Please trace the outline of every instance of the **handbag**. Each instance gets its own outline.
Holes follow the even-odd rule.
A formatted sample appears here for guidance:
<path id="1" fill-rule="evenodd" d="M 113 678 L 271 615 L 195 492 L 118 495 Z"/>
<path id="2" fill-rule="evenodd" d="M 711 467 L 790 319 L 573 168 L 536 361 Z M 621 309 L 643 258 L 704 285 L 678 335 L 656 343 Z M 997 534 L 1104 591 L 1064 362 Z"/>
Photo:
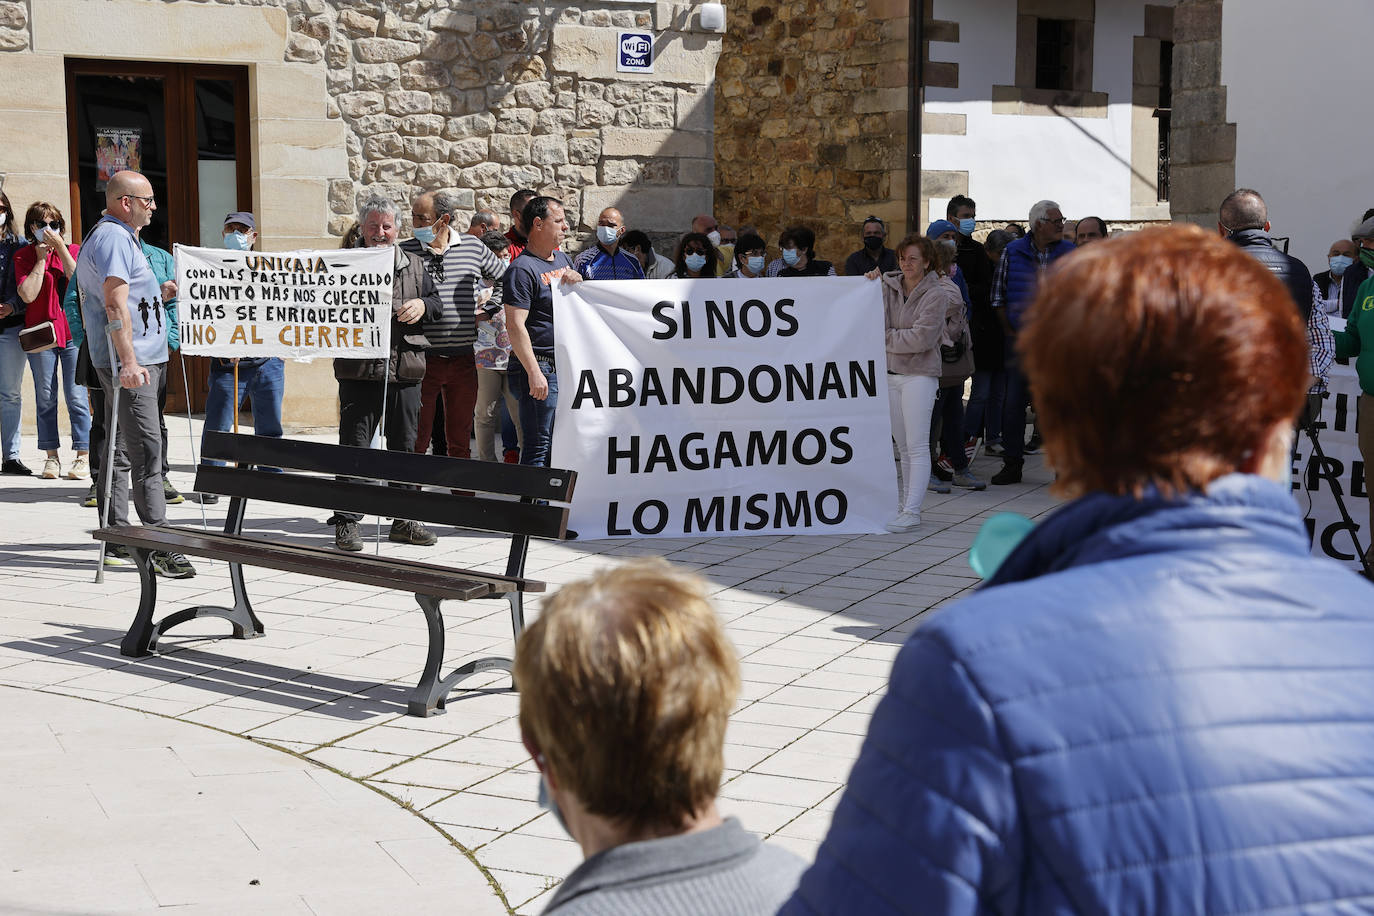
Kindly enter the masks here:
<path id="1" fill-rule="evenodd" d="M 55 332 L 55 327 L 52 321 L 46 321 L 20 331 L 19 340 L 22 350 L 26 353 L 37 353 L 59 347 Z"/>
<path id="2" fill-rule="evenodd" d="M 942 361 L 940 387 L 949 387 L 961 384 L 974 373 L 974 365 L 971 335 L 966 324 L 955 346 L 941 347 Z M 958 355 L 952 361 L 945 357 L 946 351 L 956 351 Z"/>

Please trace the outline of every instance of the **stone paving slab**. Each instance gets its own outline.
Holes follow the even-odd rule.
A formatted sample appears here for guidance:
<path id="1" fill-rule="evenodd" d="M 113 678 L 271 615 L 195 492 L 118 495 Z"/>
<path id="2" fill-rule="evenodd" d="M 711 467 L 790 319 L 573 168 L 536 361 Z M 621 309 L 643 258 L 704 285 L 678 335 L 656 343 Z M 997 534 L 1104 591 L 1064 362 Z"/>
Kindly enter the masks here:
<path id="1" fill-rule="evenodd" d="M 154 658 L 123 659 L 117 647 L 137 605 L 137 576 L 115 569 L 94 585 L 94 512 L 78 507 L 87 483 L 0 477 L 0 682 L 13 707 L 46 710 L 16 731 L 1 757 L 49 754 L 54 765 L 12 764 L 31 781 L 32 805 L 62 799 L 74 832 L 68 846 L 45 834 L 51 857 L 24 869 L 23 888 L 0 885 L 0 910 L 37 906 L 32 912 L 122 912 L 173 902 L 188 912 L 370 912 L 462 902 L 466 912 L 537 913 L 581 852 L 536 804 L 537 774 L 519 742 L 517 697 L 499 672 L 471 680 L 449 699 L 448 714 L 421 720 L 404 715 L 406 700 L 424 662 L 424 620 L 411 596 L 261 569 L 246 570 L 249 591 L 268 631 L 263 640 L 227 640 L 222 621 L 197 621 L 166 636 Z M 1023 485 L 927 497 L 921 530 L 899 535 L 667 539 L 533 544 L 527 574 L 557 585 L 632 556 L 659 555 L 703 574 L 742 660 L 743 688 L 727 733 L 721 808 L 761 835 L 810 859 L 823 836 L 896 653 L 924 614 L 976 586 L 965 552 L 983 519 L 1000 510 L 1038 516 L 1053 506 L 1047 471 L 1032 457 Z M 215 786 L 208 799 L 170 787 L 158 796 L 172 824 L 180 817 L 226 855 L 208 864 L 191 856 L 150 876 L 120 859 L 83 866 L 82 829 L 97 841 L 102 816 L 136 817 L 146 776 L 168 768 L 186 785 Z M 472 655 L 512 653 L 505 601 L 445 604 L 450 663 Z M 506 542 L 448 528 L 430 549 L 383 543 L 384 554 L 501 572 Z M 155 712 L 157 727 L 213 736 L 215 740 L 120 739 L 105 773 L 80 747 L 124 731 L 115 725 L 54 748 L 56 729 L 78 732 L 140 714 Z M 250 503 L 247 527 L 330 545 L 324 512 Z M 256 843 L 289 849 L 309 833 L 314 816 L 346 866 L 330 884 L 302 857 L 266 857 Z M 228 591 L 225 565 L 197 561 L 198 577 L 158 583 L 162 607 L 199 603 Z M 398 835 L 378 818 L 330 820 L 325 811 L 380 806 L 419 831 Z M 184 437 L 172 439 L 173 481 L 189 490 L 192 449 Z M 0 820 L 0 853 L 25 836 L 30 817 Z M 200 525 L 202 508 L 191 501 L 168 509 L 173 523 Z M 255 869 L 273 882 L 221 893 L 224 883 Z M 237 833 L 205 827 L 217 816 L 241 825 Z M 203 513 L 211 528 L 223 525 L 223 503 Z M 145 833 L 148 851 L 130 843 L 129 855 L 151 855 L 159 838 Z M 999 462 L 981 458 L 974 471 L 988 477 Z M 258 771 L 257 754 L 282 768 Z M 273 788 L 295 782 L 301 796 Z"/>

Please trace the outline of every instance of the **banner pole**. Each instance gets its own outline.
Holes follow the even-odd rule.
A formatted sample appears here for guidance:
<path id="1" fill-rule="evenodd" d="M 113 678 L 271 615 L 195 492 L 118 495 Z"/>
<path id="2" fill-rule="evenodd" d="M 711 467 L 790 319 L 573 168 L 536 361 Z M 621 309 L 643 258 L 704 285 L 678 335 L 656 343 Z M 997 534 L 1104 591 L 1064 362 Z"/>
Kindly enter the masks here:
<path id="1" fill-rule="evenodd" d="M 386 425 L 389 375 L 391 367 L 389 352 L 383 359 L 383 380 L 382 399 L 379 426 L 379 445 L 382 450 L 387 449 L 387 429 Z M 376 555 L 380 555 L 381 528 L 383 517 L 378 515 L 376 525 L 376 534 L 374 542 L 374 551 Z"/>
<path id="2" fill-rule="evenodd" d="M 239 430 L 239 414 L 240 406 L 239 383 L 239 369 L 238 358 L 232 360 L 233 374 L 233 430 L 234 434 L 238 434 Z"/>

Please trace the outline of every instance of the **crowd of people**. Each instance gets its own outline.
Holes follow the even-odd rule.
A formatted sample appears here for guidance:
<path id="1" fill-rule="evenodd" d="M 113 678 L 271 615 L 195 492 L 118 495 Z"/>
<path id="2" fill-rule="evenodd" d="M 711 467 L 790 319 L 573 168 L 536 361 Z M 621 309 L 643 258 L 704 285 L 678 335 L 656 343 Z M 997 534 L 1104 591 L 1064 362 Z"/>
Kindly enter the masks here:
<path id="1" fill-rule="evenodd" d="M 390 356 L 382 360 L 336 359 L 340 444 L 367 446 L 379 434 L 388 449 L 472 457 L 493 461 L 548 464 L 558 393 L 552 283 L 653 278 L 779 278 L 836 276 L 835 264 L 817 254 L 815 232 L 802 225 L 786 227 L 776 239 L 777 258 L 755 226 L 724 226 L 707 214 L 697 215 L 666 257 L 613 206 L 598 214 L 594 239 L 575 257 L 564 251 L 569 229 L 561 201 L 524 188 L 510 197 L 508 214 L 463 212 L 461 198 L 451 191 L 426 191 L 410 201 L 411 238 L 402 240 L 402 205 L 375 193 L 366 198 L 343 246 L 394 247 L 395 279 Z M 889 246 L 888 227 L 880 217 L 864 219 L 842 273 L 879 282 L 885 323 L 890 416 L 900 481 L 890 532 L 917 530 L 925 494 L 1021 482 L 1025 457 L 1043 445 L 1039 424 L 1026 436 L 1032 392 L 1017 349 L 1028 309 L 1050 264 L 1112 235 L 1105 221 L 1093 215 L 1068 223 L 1056 201 L 1040 200 L 1030 209 L 1026 230 L 1013 222 L 976 240 L 977 204 L 963 194 L 950 199 L 943 218 Z M 110 409 L 99 372 L 114 369 L 104 329 L 110 278 L 95 267 L 83 284 L 81 247 L 63 242 L 63 214 L 49 203 L 35 202 L 17 226 L 2 194 L 4 239 L 0 244 L 0 419 L 5 474 L 31 474 L 19 457 L 20 380 L 25 363 L 33 373 L 44 477 L 83 479 L 98 469 Z M 151 367 L 152 399 L 132 415 L 128 434 L 145 442 L 115 461 L 134 464 L 134 492 L 142 492 L 151 519 L 154 489 L 164 505 L 184 500 L 167 476 L 166 355 L 179 347 L 171 255 L 139 239 L 140 222 L 157 207 L 145 178 L 130 171 L 107 190 L 107 211 L 87 236 L 105 241 L 99 256 L 110 258 L 111 223 L 127 231 L 120 247 L 121 271 L 147 270 L 146 288 L 120 312 L 143 322 L 127 362 Z M 1313 279 L 1301 263 L 1272 247 L 1263 200 L 1255 191 L 1238 191 L 1222 203 L 1219 232 L 1282 273 L 1308 322 L 1315 399 L 1325 391 L 1325 373 L 1338 344 L 1354 354 L 1363 346 L 1358 323 L 1334 338 L 1324 316 L 1349 316 L 1368 270 L 1362 241 L 1374 239 L 1374 224 L 1332 244 L 1328 269 Z M 203 429 L 225 431 L 248 401 L 257 435 L 281 436 L 285 372 L 280 357 L 212 358 Z M 245 252 L 258 246 L 258 221 L 250 211 L 226 214 L 221 244 Z M 362 550 L 360 518 L 338 511 L 330 518 L 339 550 Z M 397 519 L 388 533 L 393 541 L 427 547 L 438 537 L 420 523 Z M 59 450 L 56 390 L 66 393 L 74 456 L 64 467 Z M 1003 460 L 988 482 L 973 473 L 971 462 L 980 452 Z M 195 574 L 183 557 L 159 558 L 164 574 Z M 20 341 L 40 329 L 51 339 L 32 353 Z M 101 510 L 103 494 L 93 481 L 84 502 Z M 107 561 L 128 562 L 114 547 Z"/>

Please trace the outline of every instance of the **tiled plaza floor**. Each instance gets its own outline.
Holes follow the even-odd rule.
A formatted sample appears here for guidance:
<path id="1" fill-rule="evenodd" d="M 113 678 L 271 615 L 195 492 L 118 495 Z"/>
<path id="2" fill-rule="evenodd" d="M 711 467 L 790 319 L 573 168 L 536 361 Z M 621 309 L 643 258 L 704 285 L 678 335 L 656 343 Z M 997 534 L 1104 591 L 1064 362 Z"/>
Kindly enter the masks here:
<path id="1" fill-rule="evenodd" d="M 112 570 L 95 585 L 94 511 L 78 507 L 87 483 L 0 476 L 0 686 L 0 716 L 17 726 L 0 758 L 0 779 L 24 801 L 0 822 L 0 911 L 41 913 L 150 911 L 173 904 L 190 912 L 240 912 L 258 896 L 259 912 L 349 913 L 447 898 L 470 912 L 539 912 L 557 881 L 581 860 L 579 849 L 536 804 L 537 773 L 518 740 L 517 699 L 504 675 L 470 680 L 449 699 L 448 714 L 422 720 L 403 713 L 425 655 L 425 623 L 411 595 L 258 569 L 246 569 L 249 592 L 268 632 L 262 640 L 226 640 L 223 621 L 196 621 L 168 634 L 155 657 L 127 660 L 117 649 L 137 605 L 138 581 L 132 570 Z M 1032 457 L 1022 485 L 927 497 L 922 529 L 903 535 L 726 538 L 536 543 L 527 574 L 556 586 L 626 557 L 655 554 L 697 570 L 713 584 L 715 603 L 742 658 L 743 690 L 727 736 L 721 808 L 761 835 L 810 859 L 824 833 L 897 650 L 923 614 L 976 585 L 965 554 L 982 519 L 1001 510 L 1037 516 L 1052 507 L 1046 470 Z M 512 653 L 505 601 L 444 603 L 452 662 L 471 655 Z M 506 542 L 445 529 L 436 548 L 403 547 L 383 541 L 383 553 L 502 572 Z M 250 503 L 246 528 L 329 544 L 325 512 Z M 226 567 L 194 559 L 198 577 L 159 583 L 160 608 L 224 601 Z M 173 481 L 188 491 L 192 480 L 190 443 L 173 429 Z M 231 783 L 246 783 L 188 811 L 186 800 L 200 781 Z M 168 507 L 175 524 L 201 524 L 199 504 Z M 220 528 L 227 501 L 206 510 L 209 526 Z M 999 463 L 981 458 L 974 470 L 987 477 Z"/>

